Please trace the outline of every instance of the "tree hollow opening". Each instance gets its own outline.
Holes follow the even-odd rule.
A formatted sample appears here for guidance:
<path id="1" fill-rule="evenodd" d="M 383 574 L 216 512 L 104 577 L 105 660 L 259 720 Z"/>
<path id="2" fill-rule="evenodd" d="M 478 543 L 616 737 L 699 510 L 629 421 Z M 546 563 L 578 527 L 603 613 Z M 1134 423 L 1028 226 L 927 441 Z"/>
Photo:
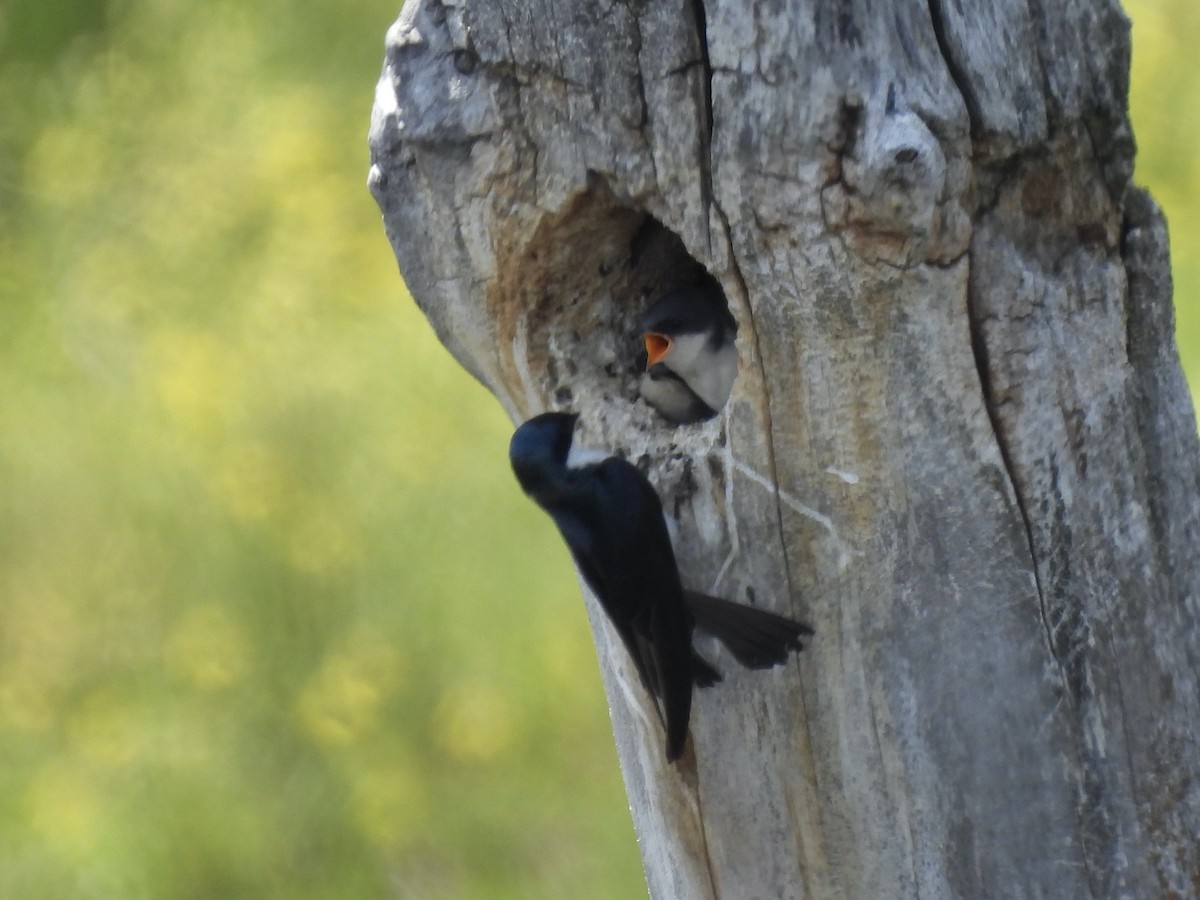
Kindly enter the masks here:
<path id="1" fill-rule="evenodd" d="M 526 245 L 503 267 L 491 298 L 502 338 L 512 347 L 512 378 L 531 415 L 547 405 L 581 413 L 585 421 L 601 417 L 616 427 L 632 426 L 643 432 L 702 422 L 716 416 L 728 400 L 737 368 L 736 327 L 721 285 L 686 249 L 681 239 L 653 216 L 621 204 L 607 194 L 593 191 L 579 196 L 558 215 L 546 218 Z"/>

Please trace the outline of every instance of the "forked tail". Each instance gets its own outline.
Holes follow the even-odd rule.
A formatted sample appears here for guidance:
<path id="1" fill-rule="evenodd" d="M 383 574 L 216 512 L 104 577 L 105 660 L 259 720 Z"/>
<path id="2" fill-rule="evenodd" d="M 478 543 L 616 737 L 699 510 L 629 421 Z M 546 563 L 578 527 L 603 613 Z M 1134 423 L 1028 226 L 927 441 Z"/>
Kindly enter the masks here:
<path id="1" fill-rule="evenodd" d="M 698 628 L 718 639 L 743 666 L 752 669 L 766 669 L 786 662 L 789 652 L 804 650 L 802 639 L 814 635 L 813 628 L 778 614 L 693 591 L 684 591 L 685 600 Z"/>

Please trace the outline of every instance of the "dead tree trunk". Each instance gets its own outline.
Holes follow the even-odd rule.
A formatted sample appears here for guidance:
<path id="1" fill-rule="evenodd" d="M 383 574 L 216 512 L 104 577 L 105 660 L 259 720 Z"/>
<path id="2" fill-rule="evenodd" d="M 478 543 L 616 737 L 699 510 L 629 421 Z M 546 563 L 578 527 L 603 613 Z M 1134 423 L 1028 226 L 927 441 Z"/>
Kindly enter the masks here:
<path id="1" fill-rule="evenodd" d="M 746 3 L 741 0 L 408 0 L 389 36 L 371 134 L 371 182 L 409 289 L 455 357 L 495 393 L 515 422 L 550 407 L 579 410 L 585 439 L 644 461 L 673 519 L 685 583 L 808 620 L 818 633 L 811 649 L 786 669 L 751 674 L 729 665 L 725 684 L 699 695 L 693 715 L 694 758 L 666 766 L 659 731 L 631 668 L 590 602 L 622 764 L 652 895 L 663 898 L 1196 897 L 1200 888 L 1200 460 L 1195 421 L 1175 354 L 1165 223 L 1152 201 L 1130 184 L 1133 143 L 1126 112 L 1129 27 L 1115 0 Z M 707 424 L 673 428 L 637 398 L 634 321 L 695 262 L 718 279 L 739 324 L 740 371 L 727 407 Z"/>

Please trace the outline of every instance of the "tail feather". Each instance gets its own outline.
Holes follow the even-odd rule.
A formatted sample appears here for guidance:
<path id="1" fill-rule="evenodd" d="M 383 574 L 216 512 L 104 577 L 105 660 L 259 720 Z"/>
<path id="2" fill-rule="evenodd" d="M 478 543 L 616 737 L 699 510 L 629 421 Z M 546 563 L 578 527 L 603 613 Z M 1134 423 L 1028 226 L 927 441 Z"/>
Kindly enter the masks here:
<path id="1" fill-rule="evenodd" d="M 668 761 L 675 761 L 681 756 L 687 739 L 694 680 L 692 665 L 693 649 L 691 645 L 692 625 L 685 616 L 658 604 L 651 608 L 645 640 L 650 648 L 654 682 L 660 699 L 666 728 L 666 754 Z"/>
<path id="2" fill-rule="evenodd" d="M 790 652 L 803 650 L 802 638 L 813 635 L 813 630 L 808 626 L 778 614 L 692 591 L 685 591 L 685 599 L 698 628 L 717 638 L 743 666 L 752 669 L 764 669 L 784 663 Z"/>

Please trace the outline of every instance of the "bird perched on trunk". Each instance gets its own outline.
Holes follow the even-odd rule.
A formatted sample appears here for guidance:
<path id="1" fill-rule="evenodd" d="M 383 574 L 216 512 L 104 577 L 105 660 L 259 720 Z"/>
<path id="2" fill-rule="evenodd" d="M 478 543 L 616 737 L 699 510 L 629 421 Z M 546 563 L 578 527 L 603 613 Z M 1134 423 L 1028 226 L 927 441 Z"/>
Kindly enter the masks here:
<path id="1" fill-rule="evenodd" d="M 698 422 L 715 416 L 728 399 L 737 370 L 736 324 L 719 289 L 715 284 L 703 283 L 673 291 L 655 302 L 640 320 L 639 329 L 646 352 L 645 370 L 639 385 L 641 395 L 666 418 L 678 424 Z"/>
<path id="2" fill-rule="evenodd" d="M 691 642 L 696 627 L 718 638 L 742 665 L 759 670 L 784 663 L 790 651 L 803 649 L 801 639 L 814 633 L 810 628 L 783 616 L 683 589 L 659 498 L 646 477 L 627 461 L 612 456 L 575 467 L 571 454 L 576 414 L 547 412 L 520 425 L 510 443 L 510 461 L 522 489 L 553 517 L 578 567 L 629 652 L 642 683 L 654 699 L 666 731 L 666 755 L 669 762 L 680 758 L 687 737 L 693 686 L 709 687 L 721 680 L 721 673 L 695 651 Z"/>

